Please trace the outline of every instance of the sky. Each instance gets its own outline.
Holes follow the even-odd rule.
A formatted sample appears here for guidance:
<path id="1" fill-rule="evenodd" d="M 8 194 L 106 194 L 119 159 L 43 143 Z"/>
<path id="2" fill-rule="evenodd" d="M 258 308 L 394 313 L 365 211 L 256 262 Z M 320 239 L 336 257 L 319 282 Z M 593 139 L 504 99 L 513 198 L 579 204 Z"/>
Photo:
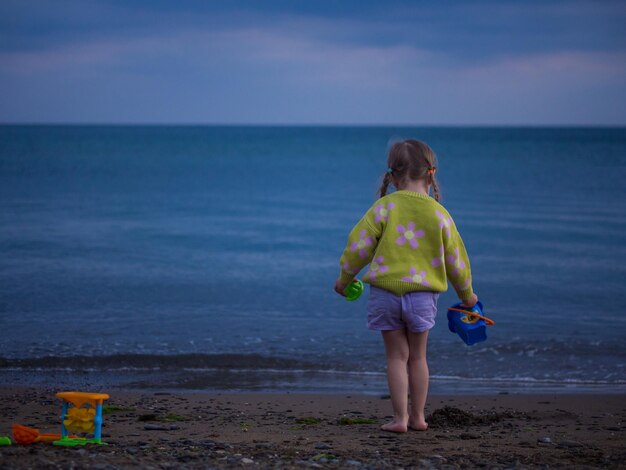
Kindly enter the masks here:
<path id="1" fill-rule="evenodd" d="M 1 0 L 0 5 L 0 123 L 79 123 L 349 125 L 626 125 L 626 1 L 417 1 L 295 0 L 289 1 L 189 0 Z"/>

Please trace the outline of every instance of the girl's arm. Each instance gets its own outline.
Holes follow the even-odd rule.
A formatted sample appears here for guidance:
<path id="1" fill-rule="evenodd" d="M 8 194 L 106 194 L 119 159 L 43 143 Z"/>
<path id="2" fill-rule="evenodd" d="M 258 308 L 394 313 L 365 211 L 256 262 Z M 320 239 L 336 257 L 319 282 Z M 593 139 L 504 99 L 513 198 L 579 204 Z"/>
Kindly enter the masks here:
<path id="1" fill-rule="evenodd" d="M 374 210 L 369 210 L 361 220 L 357 223 L 349 234 L 348 241 L 340 260 L 340 273 L 335 285 L 335 289 L 338 293 L 342 294 L 345 288 L 361 270 L 365 266 L 372 260 L 374 253 L 382 232 L 382 224 L 374 222 Z"/>
<path id="2" fill-rule="evenodd" d="M 469 259 L 462 239 L 451 216 L 442 226 L 444 245 L 444 253 L 446 272 L 447 277 L 455 290 L 459 298 L 466 306 L 471 307 L 476 303 L 477 298 L 472 289 L 472 279 Z"/>

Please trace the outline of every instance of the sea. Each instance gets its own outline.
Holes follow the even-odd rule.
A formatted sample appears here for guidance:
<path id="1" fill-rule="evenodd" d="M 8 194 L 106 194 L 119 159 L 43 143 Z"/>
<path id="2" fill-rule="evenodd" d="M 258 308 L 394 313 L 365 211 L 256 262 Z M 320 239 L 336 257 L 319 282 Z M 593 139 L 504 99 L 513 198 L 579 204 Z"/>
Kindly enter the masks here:
<path id="1" fill-rule="evenodd" d="M 626 275 L 626 128 L 329 126 L 0 125 L 0 383 L 89 390 L 134 389 L 290 393 L 294 392 L 386 394 L 385 358 L 381 335 L 366 328 L 367 289 L 359 300 L 349 303 L 332 290 L 348 233 L 376 199 L 390 144 L 405 137 L 426 141 L 437 153 L 443 203 L 452 215 L 469 251 L 475 290 L 495 325 L 487 328 L 487 340 L 469 347 L 447 328 L 446 308 L 456 302 L 453 289 L 440 296 L 437 323 L 430 334 L 428 350 L 432 394 L 524 393 L 626 393 Z"/>

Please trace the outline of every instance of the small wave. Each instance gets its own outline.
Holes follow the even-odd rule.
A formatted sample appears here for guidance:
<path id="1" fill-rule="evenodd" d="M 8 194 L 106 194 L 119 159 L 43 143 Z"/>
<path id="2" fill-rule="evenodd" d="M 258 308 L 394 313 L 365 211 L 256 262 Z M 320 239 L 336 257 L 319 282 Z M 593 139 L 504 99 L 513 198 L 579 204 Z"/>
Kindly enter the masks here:
<path id="1" fill-rule="evenodd" d="M 240 354 L 190 354 L 168 355 L 136 354 L 120 354 L 107 356 L 49 356 L 30 358 L 0 358 L 0 370 L 20 369 L 67 370 L 95 371 L 100 370 L 182 370 L 191 369 L 195 370 L 210 369 L 228 370 L 249 369 L 266 369 L 289 370 L 298 369 L 307 370 L 324 368 L 323 365 L 287 358 Z"/>
<path id="2" fill-rule="evenodd" d="M 366 377 L 370 376 L 377 377 L 384 377 L 386 376 L 385 372 L 369 371 L 339 370 L 341 369 L 317 369 L 313 368 L 305 369 L 263 369 L 256 368 L 252 369 L 232 369 L 231 372 L 239 374 L 252 373 L 261 371 L 265 373 L 272 374 L 272 373 L 279 374 L 289 373 L 294 375 L 307 374 L 328 375 L 330 376 L 334 375 L 362 377 Z M 186 368 L 185 371 L 197 373 L 206 372 L 215 372 L 224 369 L 210 368 Z"/>
<path id="3" fill-rule="evenodd" d="M 447 375 L 432 375 L 429 380 L 440 381 L 467 382 L 474 382 L 478 383 L 487 382 L 494 384 L 500 383 L 504 384 L 555 385 L 626 385 L 626 380 L 616 379 L 618 380 L 589 380 L 565 378 L 545 378 L 523 377 L 467 377 Z"/>
<path id="4" fill-rule="evenodd" d="M 268 378 L 282 376 L 305 380 L 312 377 L 316 377 L 323 381 L 349 381 L 361 378 L 378 382 L 385 382 L 385 370 L 357 370 L 349 364 L 334 364 L 258 355 L 234 354 L 190 354 L 168 355 L 134 354 L 121 354 L 106 356 L 54 356 L 13 359 L 0 358 L 0 372 L 9 373 L 64 373 L 71 374 L 114 373 L 129 376 L 140 376 L 156 374 L 186 373 L 195 376 L 227 373 L 232 376 L 249 377 L 250 381 L 258 381 L 260 376 Z M 507 385 L 523 387 L 527 386 L 584 387 L 616 387 L 623 388 L 626 384 L 626 380 L 621 376 L 613 378 L 601 377 L 587 379 L 559 376 L 557 371 L 547 377 L 536 378 L 527 374 L 510 376 L 500 375 L 489 376 L 483 371 L 475 376 L 435 374 L 430 377 L 433 383 L 479 384 L 492 386 Z"/>

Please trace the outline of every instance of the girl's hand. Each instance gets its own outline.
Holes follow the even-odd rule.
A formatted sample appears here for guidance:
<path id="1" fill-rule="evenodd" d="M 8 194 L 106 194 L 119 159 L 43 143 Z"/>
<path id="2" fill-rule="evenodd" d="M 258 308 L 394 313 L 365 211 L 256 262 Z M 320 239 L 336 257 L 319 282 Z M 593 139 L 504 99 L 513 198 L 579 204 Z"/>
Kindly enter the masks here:
<path id="1" fill-rule="evenodd" d="M 337 279 L 335 283 L 334 290 L 339 294 L 344 297 L 347 295 L 344 292 L 346 288 L 349 283 L 345 283 L 343 282 L 339 279 Z"/>
<path id="2" fill-rule="evenodd" d="M 471 297 L 468 299 L 462 300 L 462 306 L 466 307 L 471 308 L 475 306 L 478 300 L 478 299 L 477 295 L 473 293 Z"/>

